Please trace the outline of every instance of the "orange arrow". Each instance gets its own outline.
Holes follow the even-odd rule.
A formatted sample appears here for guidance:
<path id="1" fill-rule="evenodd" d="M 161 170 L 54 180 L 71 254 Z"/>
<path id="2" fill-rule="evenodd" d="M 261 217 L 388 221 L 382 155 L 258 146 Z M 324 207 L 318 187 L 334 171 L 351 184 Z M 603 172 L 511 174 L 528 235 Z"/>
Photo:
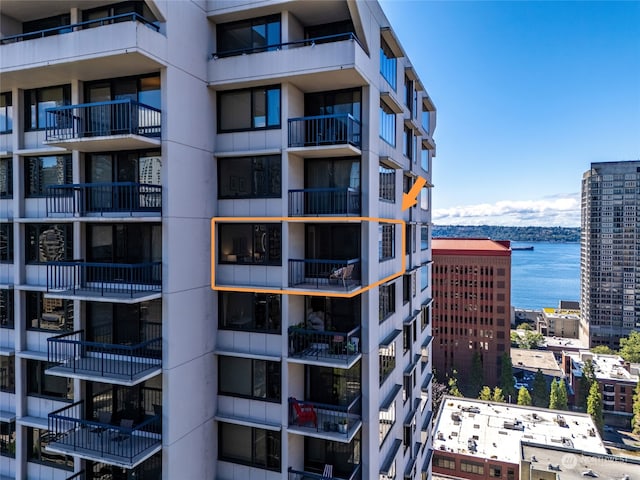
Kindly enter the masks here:
<path id="1" fill-rule="evenodd" d="M 403 211 L 417 204 L 417 197 L 421 190 L 426 184 L 426 180 L 420 176 L 416 178 L 415 182 L 408 193 L 403 193 L 402 208 Z"/>

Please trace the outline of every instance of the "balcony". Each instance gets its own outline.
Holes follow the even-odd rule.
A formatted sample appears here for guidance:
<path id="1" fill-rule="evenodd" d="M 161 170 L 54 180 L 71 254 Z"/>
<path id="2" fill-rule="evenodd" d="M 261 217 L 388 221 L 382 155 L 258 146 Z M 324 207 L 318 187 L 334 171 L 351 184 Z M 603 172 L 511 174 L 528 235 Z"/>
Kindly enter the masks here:
<path id="1" fill-rule="evenodd" d="M 47 263 L 47 297 L 126 303 L 135 303 L 159 298 L 162 290 L 162 262 L 153 262 L 129 264 L 93 263 L 77 260 L 75 261 L 51 262 Z"/>
<path id="2" fill-rule="evenodd" d="M 209 85 L 217 89 L 232 88 L 240 88 L 266 80 L 272 83 L 283 81 L 291 82 L 302 91 L 316 91 L 330 83 L 341 89 L 359 86 L 367 83 L 363 73 L 370 61 L 366 53 L 353 33 L 331 35 L 259 47 L 257 48 L 213 53 L 209 68 Z M 290 65 L 295 65 L 296 69 L 293 73 Z"/>
<path id="3" fill-rule="evenodd" d="M 295 398 L 289 398 L 289 428 L 290 432 L 343 443 L 350 443 L 362 425 L 362 398 L 359 394 L 349 405 L 343 406 L 296 400 Z"/>
<path id="4" fill-rule="evenodd" d="M 88 420 L 84 418 L 84 401 L 80 401 L 48 414 L 48 430 L 55 435 L 55 439 L 48 444 L 47 449 L 53 452 L 75 456 L 88 460 L 95 461 L 130 469 L 136 467 L 161 449 L 161 415 L 153 415 L 134 426 L 132 420 L 122 419 L 118 426 L 105 421 Z M 110 419 L 111 415 L 107 413 L 106 417 Z"/>
<path id="5" fill-rule="evenodd" d="M 341 293 L 353 291 L 360 286 L 360 259 L 338 260 L 312 259 L 289 259 L 288 283 L 290 288 L 322 290 L 328 294 L 333 293 Z"/>
<path id="6" fill-rule="evenodd" d="M 360 357 L 360 343 L 361 327 L 357 327 L 349 332 L 344 333 L 333 331 L 321 331 L 292 326 L 288 329 L 289 349 L 289 358 L 296 362 L 341 368 L 351 368 Z"/>
<path id="7" fill-rule="evenodd" d="M 56 364 L 45 372 L 50 375 L 76 378 L 129 386 L 135 385 L 160 373 L 162 365 L 162 337 L 156 338 L 133 345 L 125 345 L 86 341 L 84 331 L 80 330 L 51 337 L 47 339 L 47 361 Z"/>
<path id="8" fill-rule="evenodd" d="M 361 466 L 356 464 L 352 472 L 349 476 L 341 475 L 332 473 L 331 476 L 325 476 L 322 472 L 318 473 L 306 471 L 299 471 L 289 467 L 288 472 L 288 480 L 357 480 L 362 479 Z"/>
<path id="9" fill-rule="evenodd" d="M 361 198 L 359 190 L 352 188 L 310 188 L 306 189 L 289 190 L 289 216 L 316 216 L 327 215 L 350 216 L 352 215 L 357 216 L 361 214 Z"/>
<path id="10" fill-rule="evenodd" d="M 73 62 L 73 72 L 75 77 L 84 81 L 133 75 L 158 69 L 162 67 L 157 59 L 162 58 L 167 44 L 166 37 L 160 33 L 157 25 L 135 13 L 127 13 L 34 32 L 6 37 L 0 39 L 0 68 L 3 72 L 3 90 L 9 90 L 15 87 L 24 88 L 34 88 L 59 83 L 69 78 L 69 64 Z"/>
<path id="11" fill-rule="evenodd" d="M 306 158 L 320 157 L 324 158 L 357 155 L 361 154 L 361 123 L 350 114 L 334 114 L 332 115 L 322 115 L 294 118 L 288 119 L 288 142 L 289 152 L 298 152 Z"/>
<path id="12" fill-rule="evenodd" d="M 70 149 L 75 149 L 85 152 L 93 152 L 109 150 L 123 150 L 156 147 L 160 145 L 161 125 L 161 110 L 138 102 L 131 99 L 121 99 L 110 101 L 50 108 L 46 110 L 45 144 Z"/>
<path id="13" fill-rule="evenodd" d="M 94 216 L 137 216 L 146 214 L 160 215 L 162 210 L 162 186 L 130 182 L 114 182 L 112 183 L 93 183 L 56 185 L 48 186 L 46 192 L 46 211 L 47 217 L 64 217 L 71 216 L 75 217 Z"/>

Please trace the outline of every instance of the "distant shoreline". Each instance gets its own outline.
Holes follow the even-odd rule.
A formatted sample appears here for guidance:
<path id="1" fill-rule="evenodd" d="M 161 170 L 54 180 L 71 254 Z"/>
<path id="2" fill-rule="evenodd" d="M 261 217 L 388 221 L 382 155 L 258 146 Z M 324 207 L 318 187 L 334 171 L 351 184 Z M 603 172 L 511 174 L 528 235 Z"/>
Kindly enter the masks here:
<path id="1" fill-rule="evenodd" d="M 580 242 L 580 227 L 541 227 L 493 226 L 487 225 L 473 226 L 451 225 L 433 225 L 432 238 L 489 238 L 497 240 L 507 240 L 518 242 L 576 243 Z"/>

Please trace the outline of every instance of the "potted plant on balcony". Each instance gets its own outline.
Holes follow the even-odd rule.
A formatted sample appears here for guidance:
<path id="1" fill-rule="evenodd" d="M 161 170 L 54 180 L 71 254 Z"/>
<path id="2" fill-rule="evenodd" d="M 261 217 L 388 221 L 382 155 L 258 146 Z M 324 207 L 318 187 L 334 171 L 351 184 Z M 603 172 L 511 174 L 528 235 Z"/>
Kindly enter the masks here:
<path id="1" fill-rule="evenodd" d="M 338 422 L 338 430 L 341 434 L 342 433 L 346 434 L 348 430 L 348 422 L 346 418 L 344 419 L 340 419 Z"/>

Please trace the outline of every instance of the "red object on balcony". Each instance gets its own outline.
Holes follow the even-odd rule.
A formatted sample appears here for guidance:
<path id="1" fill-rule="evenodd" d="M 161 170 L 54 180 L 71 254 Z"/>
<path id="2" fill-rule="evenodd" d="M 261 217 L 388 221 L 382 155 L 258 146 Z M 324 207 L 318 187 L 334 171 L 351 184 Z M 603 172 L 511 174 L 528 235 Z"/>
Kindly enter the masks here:
<path id="1" fill-rule="evenodd" d="M 299 426 L 309 422 L 313 422 L 314 427 L 317 427 L 317 416 L 313 407 L 314 406 L 299 402 L 294 397 L 290 397 L 290 402 L 293 406 L 295 410 L 297 418 L 296 422 Z"/>

